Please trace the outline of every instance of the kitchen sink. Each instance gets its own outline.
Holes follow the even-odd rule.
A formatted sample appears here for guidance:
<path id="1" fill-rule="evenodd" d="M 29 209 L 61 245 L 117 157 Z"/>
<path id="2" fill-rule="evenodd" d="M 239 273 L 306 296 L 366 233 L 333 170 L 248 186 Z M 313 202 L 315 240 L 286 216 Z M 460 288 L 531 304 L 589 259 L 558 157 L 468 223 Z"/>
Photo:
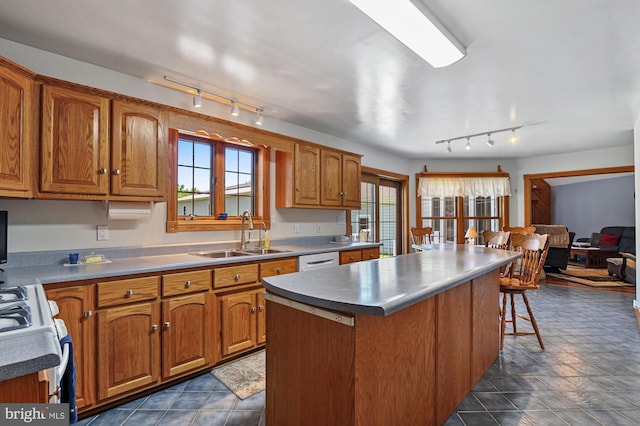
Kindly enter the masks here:
<path id="1" fill-rule="evenodd" d="M 264 255 L 268 254 L 281 253 L 290 252 L 291 250 L 276 249 L 268 248 L 258 248 L 254 249 L 246 249 L 241 252 L 253 255 Z"/>
<path id="2" fill-rule="evenodd" d="M 248 256 L 253 253 L 244 252 L 231 249 L 227 250 L 223 250 L 204 252 L 200 252 L 192 253 L 190 254 L 201 256 L 212 258 L 227 258 L 239 256 Z"/>

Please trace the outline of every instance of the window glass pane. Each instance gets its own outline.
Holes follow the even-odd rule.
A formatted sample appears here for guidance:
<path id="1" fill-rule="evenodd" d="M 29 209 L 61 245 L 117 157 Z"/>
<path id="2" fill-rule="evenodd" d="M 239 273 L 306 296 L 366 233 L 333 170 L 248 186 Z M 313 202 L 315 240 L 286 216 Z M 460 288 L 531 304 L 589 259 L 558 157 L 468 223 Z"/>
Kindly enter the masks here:
<path id="1" fill-rule="evenodd" d="M 248 174 L 253 174 L 254 157 L 252 152 L 244 151 L 239 151 L 238 156 L 238 172 Z"/>
<path id="2" fill-rule="evenodd" d="M 239 153 L 237 149 L 229 148 L 225 148 L 225 170 L 229 171 L 238 172 L 238 163 Z"/>
<path id="3" fill-rule="evenodd" d="M 180 139 L 178 142 L 178 165 L 191 165 L 193 156 L 193 142 Z"/>
<path id="4" fill-rule="evenodd" d="M 193 183 L 192 168 L 190 167 L 178 166 L 178 191 L 187 191 L 191 192 L 193 188 Z"/>
<path id="5" fill-rule="evenodd" d="M 194 143 L 194 158 L 193 163 L 195 167 L 199 167 L 204 168 L 211 169 L 212 153 L 212 149 L 211 145 L 203 143 Z"/>
<path id="6" fill-rule="evenodd" d="M 207 193 L 211 193 L 211 186 L 210 182 L 211 178 L 211 171 L 207 169 L 194 169 L 193 174 L 194 172 L 194 192 Z"/>
<path id="7" fill-rule="evenodd" d="M 254 214 L 254 203 L 255 199 L 254 188 L 254 173 L 255 155 L 253 151 L 249 150 L 233 148 L 225 148 L 225 209 L 228 214 L 239 216 L 244 210 L 248 210 Z"/>

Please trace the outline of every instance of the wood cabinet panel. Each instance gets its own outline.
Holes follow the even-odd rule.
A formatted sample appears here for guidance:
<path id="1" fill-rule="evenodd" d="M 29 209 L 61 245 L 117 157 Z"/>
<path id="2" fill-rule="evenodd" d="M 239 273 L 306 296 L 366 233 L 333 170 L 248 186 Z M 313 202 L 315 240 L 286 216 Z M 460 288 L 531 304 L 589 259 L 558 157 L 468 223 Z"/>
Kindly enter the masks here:
<path id="1" fill-rule="evenodd" d="M 362 260 L 362 251 L 360 250 L 346 250 L 340 252 L 340 264 L 346 264 L 350 263 L 359 262 Z"/>
<path id="2" fill-rule="evenodd" d="M 103 307 L 156 299 L 159 294 L 160 276 L 146 277 L 100 283 L 97 284 L 98 298 L 98 307 Z"/>
<path id="3" fill-rule="evenodd" d="M 34 76 L 25 71 L 19 71 L 18 67 L 0 58 L 0 196 L 18 197 L 27 198 L 32 196 L 32 167 L 36 149 L 35 114 L 34 110 L 36 102 Z"/>
<path id="4" fill-rule="evenodd" d="M 222 357 L 226 356 L 250 349 L 256 346 L 257 342 L 256 317 L 257 316 L 256 299 L 255 291 L 246 291 L 223 296 L 220 298 L 221 308 L 221 319 Z"/>
<path id="5" fill-rule="evenodd" d="M 271 261 L 267 261 L 261 262 L 260 267 L 260 279 L 266 277 L 297 272 L 298 264 L 297 258 L 291 258 L 289 259 L 280 259 Z"/>
<path id="6" fill-rule="evenodd" d="M 77 286 L 46 290 L 47 298 L 55 301 L 60 311 L 58 317 L 63 319 L 73 343 L 74 349 L 74 360 L 76 368 L 76 401 L 79 409 L 90 406 L 95 402 L 96 386 L 95 349 L 96 341 L 95 336 L 94 305 L 95 285 L 81 285 Z"/>
<path id="7" fill-rule="evenodd" d="M 216 268 L 213 273 L 214 281 L 214 288 L 219 288 L 256 282 L 258 281 L 259 273 L 259 267 L 257 263 L 255 264 L 241 265 L 226 267 Z"/>
<path id="8" fill-rule="evenodd" d="M 436 296 L 437 310 L 437 395 L 448 396 L 437 399 L 436 419 L 438 424 L 443 424 L 459 403 L 467 394 L 471 388 L 471 282 L 466 282 Z M 497 331 L 497 321 L 493 328 Z"/>
<path id="9" fill-rule="evenodd" d="M 343 201 L 342 162 L 342 156 L 339 152 L 323 149 L 321 152 L 321 204 L 325 206 L 341 206 Z"/>
<path id="10" fill-rule="evenodd" d="M 2 395 L 2 403 L 49 403 L 48 393 L 49 381 L 46 371 L 41 371 L 34 373 L 17 377 L 8 380 L 0 381 L 0 395 Z"/>
<path id="11" fill-rule="evenodd" d="M 342 156 L 342 206 L 346 207 L 361 208 L 361 157 L 344 154 Z"/>
<path id="12" fill-rule="evenodd" d="M 472 299 L 472 320 L 471 381 L 472 385 L 479 381 L 483 375 L 496 359 L 499 352 L 499 334 L 496 330 L 496 326 L 499 322 L 499 271 L 495 270 L 480 277 L 474 278 L 471 285 Z"/>
<path id="13" fill-rule="evenodd" d="M 168 159 L 168 131 L 166 124 L 168 117 L 166 112 L 146 105 L 119 101 L 113 101 L 113 122 L 111 160 L 112 164 L 111 179 L 111 192 L 116 195 L 158 197 L 164 199 L 166 195 L 166 187 Z"/>
<path id="14" fill-rule="evenodd" d="M 109 100 L 103 97 L 66 88 L 47 85 L 42 87 L 41 171 L 40 189 L 44 192 L 75 194 L 107 195 L 109 190 L 108 172 L 109 168 Z"/>
<path id="15" fill-rule="evenodd" d="M 201 293 L 182 297 L 173 298 L 162 302 L 163 335 L 162 352 L 163 377 L 166 378 L 192 370 L 212 365 L 214 361 L 213 337 L 215 333 L 214 328 L 213 312 L 214 306 L 211 293 Z"/>
<path id="16" fill-rule="evenodd" d="M 212 288 L 212 271 L 208 270 L 203 270 L 203 271 L 181 272 L 183 273 L 167 274 L 163 275 L 162 280 L 162 296 L 164 297 L 209 290 Z"/>
<path id="17" fill-rule="evenodd" d="M 98 311 L 98 363 L 99 367 L 98 394 L 100 399 L 105 399 L 145 386 L 151 385 L 158 382 L 160 378 L 160 302 L 151 302 L 106 309 Z"/>
<path id="18" fill-rule="evenodd" d="M 362 260 L 367 260 L 378 259 L 380 256 L 380 251 L 379 247 L 372 247 L 374 248 L 370 248 L 362 249 Z"/>
<path id="19" fill-rule="evenodd" d="M 320 149 L 316 147 L 308 145 L 296 144 L 294 151 L 294 204 L 301 205 L 319 205 L 320 201 Z"/>
<path id="20" fill-rule="evenodd" d="M 264 296 L 264 289 L 260 289 L 255 292 L 257 310 L 256 325 L 256 340 L 257 345 L 265 344 L 266 340 L 266 304 Z"/>

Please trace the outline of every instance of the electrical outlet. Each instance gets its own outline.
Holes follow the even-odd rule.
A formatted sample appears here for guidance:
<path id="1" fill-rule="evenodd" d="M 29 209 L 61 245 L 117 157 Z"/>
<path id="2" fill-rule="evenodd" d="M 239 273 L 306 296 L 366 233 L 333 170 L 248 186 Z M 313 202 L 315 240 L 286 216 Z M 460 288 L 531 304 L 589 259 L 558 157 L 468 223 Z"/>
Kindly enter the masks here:
<path id="1" fill-rule="evenodd" d="M 108 240 L 108 226 L 104 225 L 98 225 L 97 228 L 97 240 L 99 241 L 103 241 Z"/>
<path id="2" fill-rule="evenodd" d="M 299 224 L 294 224 L 294 233 L 299 233 Z"/>

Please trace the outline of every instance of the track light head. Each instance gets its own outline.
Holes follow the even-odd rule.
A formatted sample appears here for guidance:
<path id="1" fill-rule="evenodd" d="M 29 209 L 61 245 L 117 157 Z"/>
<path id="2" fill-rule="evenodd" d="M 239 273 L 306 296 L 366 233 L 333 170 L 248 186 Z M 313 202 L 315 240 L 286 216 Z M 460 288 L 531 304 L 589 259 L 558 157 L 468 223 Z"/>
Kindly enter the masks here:
<path id="1" fill-rule="evenodd" d="M 256 115 L 255 124 L 258 125 L 262 125 L 263 123 L 263 118 L 262 113 L 263 109 L 261 108 L 256 108 Z"/>
<path id="2" fill-rule="evenodd" d="M 201 94 L 200 90 L 197 90 L 197 96 L 196 94 L 193 98 L 193 106 L 197 108 L 201 107 L 202 105 L 202 101 Z"/>
<path id="3" fill-rule="evenodd" d="M 517 141 L 517 136 L 515 134 L 515 129 L 512 129 L 512 134 L 509 139 L 509 142 L 513 144 Z"/>
<path id="4" fill-rule="evenodd" d="M 231 101 L 232 105 L 231 114 L 232 116 L 237 117 L 239 114 L 239 109 L 237 105 L 236 100 L 233 100 Z"/>
<path id="5" fill-rule="evenodd" d="M 495 142 L 495 141 L 491 139 L 491 133 L 486 134 L 488 135 L 487 145 L 491 147 L 494 146 Z"/>
<path id="6" fill-rule="evenodd" d="M 447 147 L 446 149 L 448 153 L 451 153 L 452 151 L 451 144 L 450 146 L 450 141 L 447 141 Z"/>
<path id="7" fill-rule="evenodd" d="M 470 149 L 471 151 L 471 147 L 469 137 L 467 137 L 467 142 L 465 146 L 465 150 L 469 151 Z"/>

